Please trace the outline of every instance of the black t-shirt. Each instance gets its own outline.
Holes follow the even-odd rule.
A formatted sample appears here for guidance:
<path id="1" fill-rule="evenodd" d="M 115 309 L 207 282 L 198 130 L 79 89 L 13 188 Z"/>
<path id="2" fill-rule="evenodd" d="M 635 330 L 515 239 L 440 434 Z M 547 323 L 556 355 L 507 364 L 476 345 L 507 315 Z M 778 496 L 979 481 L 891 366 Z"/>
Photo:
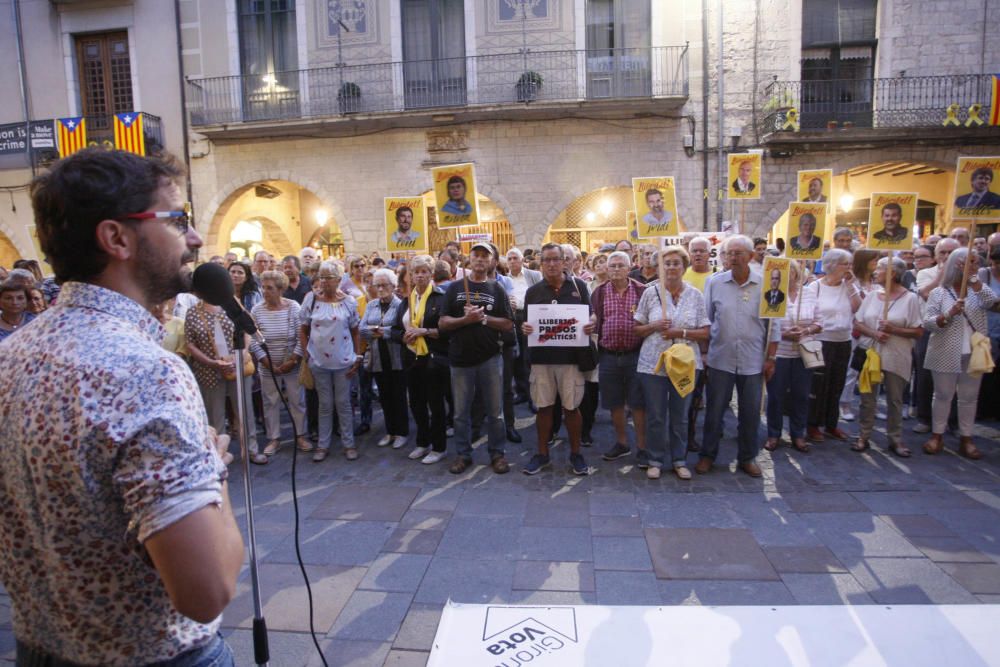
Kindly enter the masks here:
<path id="1" fill-rule="evenodd" d="M 312 291 L 311 282 L 309 278 L 303 275 L 300 275 L 298 285 L 296 288 L 288 287 L 283 294 L 283 297 L 293 300 L 301 304 L 306 296 Z"/>
<path id="2" fill-rule="evenodd" d="M 584 283 L 576 278 L 571 279 L 567 277 L 564 281 L 558 293 L 544 280 L 528 288 L 524 298 L 525 305 L 527 310 L 532 304 L 539 304 L 590 305 L 589 293 Z M 576 364 L 578 360 L 579 348 L 571 347 L 529 347 L 529 363 L 534 364 Z"/>
<path id="3" fill-rule="evenodd" d="M 479 323 L 467 325 L 449 331 L 449 362 L 456 367 L 466 367 L 478 365 L 501 352 L 502 340 L 500 331 Z M 493 317 L 501 317 L 513 320 L 513 313 L 505 290 L 496 281 L 476 282 L 468 280 L 470 305 L 484 308 L 487 315 Z M 444 315 L 455 318 L 465 317 L 466 294 L 464 280 L 456 280 L 449 285 L 445 297 Z"/>
<path id="4" fill-rule="evenodd" d="M 642 268 L 637 268 L 632 270 L 629 274 L 629 278 L 633 279 L 643 284 L 648 284 L 656 280 L 658 277 L 655 273 L 652 277 L 646 278 L 642 273 Z"/>

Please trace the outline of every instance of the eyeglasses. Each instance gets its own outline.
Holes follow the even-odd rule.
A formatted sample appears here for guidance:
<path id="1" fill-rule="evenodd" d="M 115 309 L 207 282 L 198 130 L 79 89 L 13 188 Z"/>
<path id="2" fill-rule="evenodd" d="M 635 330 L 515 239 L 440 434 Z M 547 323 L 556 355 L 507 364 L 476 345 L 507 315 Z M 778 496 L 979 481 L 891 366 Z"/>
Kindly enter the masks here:
<path id="1" fill-rule="evenodd" d="M 128 220 L 136 220 L 140 221 L 154 219 L 162 219 L 167 221 L 169 225 L 173 227 L 182 235 L 187 234 L 194 226 L 193 219 L 191 214 L 192 208 L 190 203 L 184 203 L 182 210 L 166 211 L 151 211 L 126 214 L 117 219 L 121 221 Z"/>

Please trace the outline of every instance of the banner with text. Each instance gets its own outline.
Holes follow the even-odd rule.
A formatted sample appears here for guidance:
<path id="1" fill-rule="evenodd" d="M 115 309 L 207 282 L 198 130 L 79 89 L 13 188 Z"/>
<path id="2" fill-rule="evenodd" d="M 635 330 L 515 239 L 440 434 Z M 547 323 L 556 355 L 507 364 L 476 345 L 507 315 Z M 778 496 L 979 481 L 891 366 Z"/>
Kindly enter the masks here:
<path id="1" fill-rule="evenodd" d="M 527 338 L 529 347 L 581 347 L 589 344 L 589 338 L 583 331 L 584 326 L 589 320 L 590 314 L 589 305 L 535 304 L 528 304 L 526 322 L 535 329 Z"/>

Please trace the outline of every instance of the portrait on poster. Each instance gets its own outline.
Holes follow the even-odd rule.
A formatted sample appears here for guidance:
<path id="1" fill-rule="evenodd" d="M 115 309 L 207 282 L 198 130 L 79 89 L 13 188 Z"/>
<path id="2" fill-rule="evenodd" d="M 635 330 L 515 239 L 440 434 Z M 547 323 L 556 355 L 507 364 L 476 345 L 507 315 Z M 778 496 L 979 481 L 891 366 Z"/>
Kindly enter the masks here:
<path id="1" fill-rule="evenodd" d="M 728 199 L 760 199 L 761 185 L 761 154 L 757 153 L 728 154 Z"/>
<path id="2" fill-rule="evenodd" d="M 654 177 L 632 178 L 633 197 L 637 222 L 636 226 L 638 238 L 649 238 L 667 236 L 675 236 L 679 234 L 676 197 L 673 176 Z"/>
<path id="3" fill-rule="evenodd" d="M 437 225 L 440 229 L 474 225 L 479 224 L 479 215 L 474 166 L 470 163 L 437 167 L 431 170 L 434 183 L 435 204 L 437 215 Z"/>
<path id="4" fill-rule="evenodd" d="M 633 244 L 646 239 L 639 236 L 638 221 L 636 214 L 634 210 L 626 210 L 625 212 L 626 228 L 628 233 L 627 237 Z"/>
<path id="5" fill-rule="evenodd" d="M 386 247 L 389 252 L 427 251 L 428 245 L 428 237 L 426 225 L 426 215 L 422 197 L 418 195 L 409 197 L 384 197 L 384 214 Z"/>
<path id="6" fill-rule="evenodd" d="M 868 228 L 868 247 L 877 250 L 912 250 L 913 231 L 915 223 L 918 193 L 871 193 Z"/>
<path id="7" fill-rule="evenodd" d="M 991 157 L 959 157 L 956 170 L 955 194 L 953 218 L 984 221 L 991 220 L 1000 220 L 1000 196 L 995 181 L 1000 173 L 1000 155 Z"/>
<path id="8" fill-rule="evenodd" d="M 826 227 L 827 203 L 793 202 L 789 205 L 787 219 L 787 236 L 785 240 L 785 255 L 790 258 L 816 260 L 820 259 L 823 251 L 823 235 Z"/>
<path id="9" fill-rule="evenodd" d="M 805 170 L 797 172 L 798 182 L 797 201 L 809 203 L 827 203 L 831 202 L 832 190 L 833 172 L 830 168 L 820 170 Z"/>
<path id="10" fill-rule="evenodd" d="M 759 313 L 759 318 L 782 318 L 786 315 L 789 278 L 790 271 L 789 267 L 791 259 L 786 258 L 765 257 L 762 275 L 762 293 L 760 302 Z"/>

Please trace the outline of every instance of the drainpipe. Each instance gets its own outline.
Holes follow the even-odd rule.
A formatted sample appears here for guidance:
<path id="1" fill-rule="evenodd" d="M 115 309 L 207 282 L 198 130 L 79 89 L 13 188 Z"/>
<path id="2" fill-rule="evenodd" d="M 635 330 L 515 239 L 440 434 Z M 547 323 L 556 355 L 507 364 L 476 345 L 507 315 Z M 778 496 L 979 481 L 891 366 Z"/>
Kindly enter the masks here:
<path id="1" fill-rule="evenodd" d="M 182 43 L 179 0 L 174 0 L 176 43 L 176 48 L 179 77 L 178 76 L 181 109 L 183 148 L 183 157 L 186 170 L 185 183 L 188 203 L 192 198 L 191 167 L 189 145 L 189 132 L 186 102 L 186 93 L 182 51 Z"/>
<path id="2" fill-rule="evenodd" d="M 26 150 L 26 155 L 34 178 L 36 171 L 30 148 L 30 130 L 31 112 L 29 92 L 23 41 L 22 24 L 20 10 L 20 0 L 14 0 L 11 4 L 18 57 L 18 67 L 20 82 L 20 90 L 22 98 L 22 110 L 24 118 Z"/>
<path id="3" fill-rule="evenodd" d="M 717 70 L 718 106 L 718 136 L 717 140 L 718 178 L 718 188 L 721 192 L 726 188 L 727 172 L 724 143 L 724 77 L 723 54 L 723 30 L 724 26 L 723 15 L 724 0 L 719 0 L 718 7 L 718 18 L 717 22 L 718 42 Z M 716 229 L 721 232 L 724 212 L 724 200 L 718 199 L 716 222 Z M 745 232 L 741 228 L 740 233 Z"/>
<path id="4" fill-rule="evenodd" d="M 702 0 L 702 43 L 703 47 L 702 54 L 702 98 L 703 102 L 702 117 L 702 148 L 703 204 L 703 220 L 702 227 L 703 231 L 708 231 L 709 203 L 709 173 L 708 152 L 709 130 L 708 120 L 709 116 L 709 66 L 708 43 L 708 21 L 707 10 L 708 0 Z"/>

